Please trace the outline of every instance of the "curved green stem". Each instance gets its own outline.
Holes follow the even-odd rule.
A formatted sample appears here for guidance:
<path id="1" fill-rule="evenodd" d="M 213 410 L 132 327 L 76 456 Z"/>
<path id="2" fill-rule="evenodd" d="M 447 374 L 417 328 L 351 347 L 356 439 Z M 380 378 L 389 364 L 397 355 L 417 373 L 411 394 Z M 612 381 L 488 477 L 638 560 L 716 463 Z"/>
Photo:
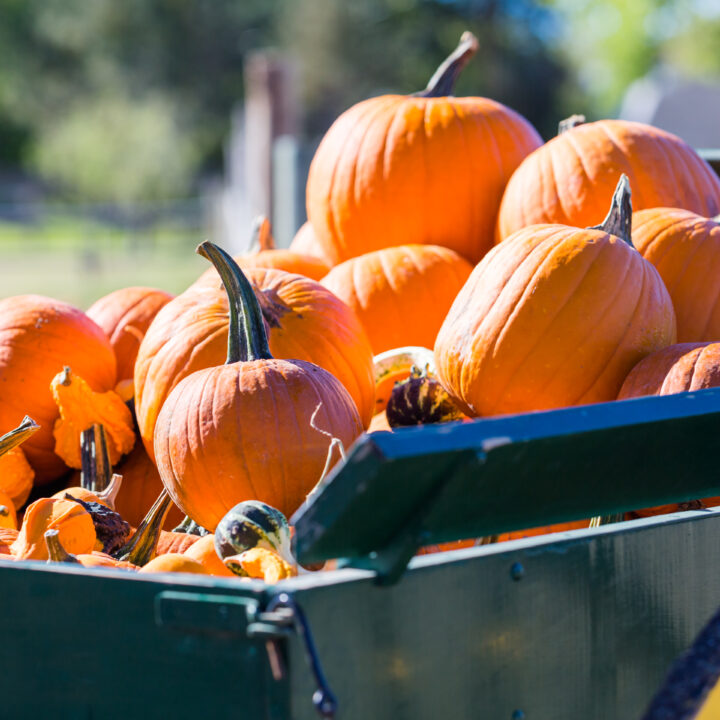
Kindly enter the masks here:
<path id="1" fill-rule="evenodd" d="M 41 427 L 28 416 L 25 416 L 19 426 L 13 430 L 0 437 L 0 457 L 25 441 Z"/>
<path id="2" fill-rule="evenodd" d="M 113 474 L 108 451 L 106 433 L 103 425 L 97 423 L 81 432 L 81 487 L 94 493 L 103 492 L 107 489 L 111 482 Z"/>
<path id="3" fill-rule="evenodd" d="M 113 554 L 114 559 L 129 562 L 138 566 L 143 566 L 152 560 L 155 556 L 162 526 L 173 502 L 165 488 L 151 508 L 129 541 Z"/>
<path id="4" fill-rule="evenodd" d="M 632 221 L 632 215 L 631 192 L 628 177 L 624 174 L 622 174 L 613 196 L 610 210 L 603 223 L 597 226 L 592 226 L 588 228 L 602 231 L 620 238 L 632 247 L 634 247 L 631 237 Z"/>
<path id="5" fill-rule="evenodd" d="M 571 116 L 560 121 L 558 127 L 558 135 L 561 135 L 570 130 L 586 122 L 586 116 L 579 114 L 575 114 Z"/>
<path id="6" fill-rule="evenodd" d="M 272 358 L 270 351 L 262 313 L 252 286 L 231 256 L 223 250 L 209 241 L 205 241 L 197 247 L 196 252 L 212 262 L 222 281 L 228 296 L 229 310 L 228 354 L 226 364 Z"/>
<path id="7" fill-rule="evenodd" d="M 44 536 L 45 542 L 48 550 L 49 558 L 48 563 L 56 562 L 60 562 L 76 564 L 80 564 L 75 556 L 67 552 L 61 543 L 59 537 L 59 531 L 54 529 L 45 531 Z"/>
<path id="8" fill-rule="evenodd" d="M 449 96 L 453 93 L 456 80 L 463 69 L 478 50 L 479 44 L 475 35 L 466 30 L 462 35 L 459 43 L 455 50 L 449 55 L 437 69 L 424 90 L 414 94 L 417 97 L 424 97 L 428 98 Z"/>

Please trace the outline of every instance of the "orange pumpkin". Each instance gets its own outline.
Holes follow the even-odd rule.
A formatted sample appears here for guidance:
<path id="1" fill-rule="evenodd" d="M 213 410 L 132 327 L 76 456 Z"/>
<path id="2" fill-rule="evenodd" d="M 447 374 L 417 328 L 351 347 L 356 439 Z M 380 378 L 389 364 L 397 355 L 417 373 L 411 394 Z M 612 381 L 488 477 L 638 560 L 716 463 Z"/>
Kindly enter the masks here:
<path id="1" fill-rule="evenodd" d="M 50 389 L 51 379 L 68 364 L 86 380 L 93 390 L 106 391 L 114 387 L 116 376 L 116 361 L 111 345 L 102 330 L 81 311 L 63 302 L 36 295 L 10 297 L 0 302 L 0 387 L 0 428 L 14 427 L 26 412 L 40 425 L 40 430 L 24 443 L 23 450 L 36 474 L 36 484 L 44 484 L 64 473 L 67 469 L 62 461 L 54 452 L 53 425 L 59 413 Z"/>
<path id="2" fill-rule="evenodd" d="M 135 360 L 140 343 L 151 322 L 160 309 L 172 299 L 173 295 L 158 289 L 146 287 L 130 287 L 117 290 L 97 300 L 87 311 L 87 315 L 105 332 L 114 350 L 117 362 L 117 380 L 122 381 L 133 377 Z"/>
<path id="3" fill-rule="evenodd" d="M 475 263 L 492 247 L 495 222 L 503 190 L 512 173 L 526 155 L 542 144 L 541 138 L 527 120 L 500 103 L 482 97 L 452 97 L 454 80 L 478 47 L 474 35 L 465 32 L 457 48 L 434 75 L 425 91 L 410 96 L 385 95 L 360 102 L 342 114 L 326 133 L 312 161 L 307 182 L 307 213 L 322 250 L 334 263 L 392 245 L 425 244 L 447 246 Z"/>
<path id="4" fill-rule="evenodd" d="M 603 120 L 583 125 L 581 116 L 577 116 L 581 124 L 572 121 L 561 125 L 561 133 L 527 157 L 517 169 L 508 183 L 500 207 L 496 234 L 498 242 L 531 224 L 553 223 L 582 227 L 595 223 L 603 215 L 605 198 L 609 197 L 620 173 L 628 175 L 633 191 L 633 201 L 636 211 L 661 206 L 684 208 L 708 216 L 720 213 L 720 180 L 705 161 L 679 137 L 645 124 L 623 120 Z"/>
<path id="5" fill-rule="evenodd" d="M 112 556 L 102 552 L 96 551 L 74 555 L 67 552 L 60 540 L 59 532 L 53 529 L 45 532 L 45 539 L 49 557 L 48 562 L 61 562 L 71 564 L 77 564 L 87 567 L 101 567 L 128 570 L 138 570 L 137 566 L 127 562 L 115 560 Z"/>
<path id="6" fill-rule="evenodd" d="M 432 347 L 439 329 L 452 303 L 472 271 L 472 266 L 457 253 L 444 247 L 428 245 L 407 245 L 378 250 L 345 261 L 333 268 L 321 283 L 348 305 L 357 315 L 366 331 L 375 354 L 408 345 Z"/>
<path id="7" fill-rule="evenodd" d="M 12 499 L 10 495 L 0 490 L 0 527 L 8 529 L 17 529 L 17 513 Z"/>
<path id="8" fill-rule="evenodd" d="M 720 342 L 713 343 L 692 343 L 672 345 L 647 356 L 636 365 L 627 376 L 618 395 L 619 400 L 650 395 L 665 395 L 720 386 Z"/>
<path id="9" fill-rule="evenodd" d="M 613 209 L 599 228 L 580 229 L 563 225 L 539 225 L 522 229 L 492 250 L 476 268 L 455 301 L 438 336 L 434 351 L 438 376 L 444 387 L 474 415 L 497 415 L 614 400 L 627 374 L 643 357 L 675 342 L 675 319 L 671 300 L 655 268 L 633 248 L 630 239 L 631 208 L 628 181 L 624 176 L 613 199 Z"/>
<path id="10" fill-rule="evenodd" d="M 141 522 L 163 489 L 163 485 L 157 470 L 142 444 L 138 443 L 133 450 L 115 470 L 122 475 L 122 483 L 115 501 L 115 509 L 131 526 L 138 526 Z M 184 515 L 176 506 L 172 504 L 162 526 L 167 530 L 175 527 L 182 522 Z"/>
<path id="11" fill-rule="evenodd" d="M 290 357 L 315 363 L 337 377 L 355 401 L 364 424 L 368 424 L 373 413 L 374 394 L 372 349 L 360 322 L 353 312 L 332 293 L 317 282 L 298 275 L 260 268 L 247 270 L 247 277 L 253 285 L 268 327 L 271 352 L 280 357 Z M 150 457 L 154 457 L 153 434 L 158 413 L 172 389 L 182 380 L 195 371 L 220 365 L 226 357 L 228 336 L 228 307 L 226 291 L 214 287 L 187 291 L 163 308 L 148 331 L 139 351 L 135 377 L 136 394 L 135 407 L 141 436 Z"/>
<path id="12" fill-rule="evenodd" d="M 166 531 L 162 530 L 160 533 L 156 551 L 157 556 L 170 553 L 184 553 L 201 539 L 200 536 L 182 532 Z"/>
<path id="13" fill-rule="evenodd" d="M 19 531 L 13 528 L 5 528 L 0 525 L 0 559 L 6 560 L 9 559 L 14 559 L 12 552 L 12 544 L 16 541 Z"/>
<path id="14" fill-rule="evenodd" d="M 331 265 L 318 257 L 290 249 L 277 249 L 272 235 L 269 221 L 265 216 L 261 216 L 256 221 L 253 244 L 255 251 L 247 254 L 234 257 L 234 259 L 242 269 L 258 268 L 277 269 L 307 277 L 318 281 L 327 274 Z M 203 285 L 211 281 L 219 284 L 220 280 L 214 268 L 208 268 L 193 285 Z"/>
<path id="15" fill-rule="evenodd" d="M 210 575 L 231 577 L 235 575 L 223 562 L 218 555 L 215 548 L 215 538 L 212 533 L 201 538 L 192 544 L 183 554 L 188 557 L 202 564 Z"/>
<path id="16" fill-rule="evenodd" d="M 720 225 L 717 220 L 707 219 L 687 210 L 672 208 L 655 208 L 634 213 L 632 235 L 633 243 L 640 253 L 657 268 L 672 298 L 677 318 L 678 341 L 682 343 L 720 340 Z"/>
<path id="17" fill-rule="evenodd" d="M 298 230 L 289 247 L 289 250 L 300 254 L 320 258 L 330 269 L 335 263 L 324 252 L 310 223 L 306 221 Z"/>
<path id="18" fill-rule="evenodd" d="M 195 522 L 212 532 L 226 513 L 242 500 L 255 499 L 265 502 L 289 517 L 321 477 L 328 453 L 329 435 L 349 447 L 363 429 L 353 400 L 337 378 L 318 366 L 301 360 L 275 360 L 270 353 L 263 317 L 253 289 L 231 257 L 208 241 L 200 245 L 197 251 L 212 260 L 222 278 L 229 296 L 230 317 L 227 364 L 196 372 L 180 382 L 166 399 L 156 423 L 154 445 L 157 466 L 164 484 L 176 504 Z M 317 413 L 317 426 L 311 422 Z"/>
<path id="19" fill-rule="evenodd" d="M 20 425 L 0 437 L 0 492 L 6 493 L 10 498 L 15 510 L 19 510 L 27 500 L 32 488 L 34 476 L 34 472 L 28 462 L 20 445 L 40 428 L 30 417 L 26 415 Z"/>
<path id="20" fill-rule="evenodd" d="M 200 574 L 208 575 L 210 574 L 204 566 L 199 562 L 180 553 L 168 553 L 155 558 L 139 570 L 140 573 L 147 573 L 170 572 Z"/>

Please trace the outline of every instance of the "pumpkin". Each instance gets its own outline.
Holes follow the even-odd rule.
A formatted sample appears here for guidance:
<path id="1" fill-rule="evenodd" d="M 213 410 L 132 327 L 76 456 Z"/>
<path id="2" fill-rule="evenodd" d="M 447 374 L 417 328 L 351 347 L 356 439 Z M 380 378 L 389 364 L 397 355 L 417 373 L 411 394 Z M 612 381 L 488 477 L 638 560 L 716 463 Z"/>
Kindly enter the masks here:
<path id="1" fill-rule="evenodd" d="M 63 460 L 68 467 L 80 469 L 82 465 L 81 452 L 81 433 L 95 424 L 102 424 L 107 438 L 107 448 L 110 465 L 116 464 L 122 456 L 130 452 L 135 442 L 134 423 L 131 412 L 121 397 L 111 390 L 104 392 L 94 392 L 81 376 L 73 374 L 67 365 L 63 370 L 53 378 L 51 385 L 52 394 L 60 413 L 59 419 L 55 422 L 53 433 L 55 440 L 55 451 Z"/>
<path id="2" fill-rule="evenodd" d="M 634 213 L 632 235 L 633 243 L 641 254 L 656 267 L 666 286 L 673 302 L 677 318 L 678 343 L 720 340 L 720 225 L 717 220 L 707 219 L 687 210 L 671 208 L 655 208 Z"/>
<path id="3" fill-rule="evenodd" d="M 233 576 L 234 574 L 223 562 L 216 552 L 213 535 L 209 534 L 201 538 L 192 544 L 183 554 L 188 557 L 202 564 L 210 575 L 219 576 Z"/>
<path id="4" fill-rule="evenodd" d="M 62 475 L 67 467 L 54 452 L 53 425 L 59 413 L 50 389 L 51 379 L 68 364 L 96 391 L 106 391 L 114 386 L 116 378 L 116 361 L 111 345 L 102 330 L 80 310 L 60 301 L 36 295 L 25 295 L 0 300 L 0 375 L 3 381 L 0 385 L 0 428 L 14 427 L 25 412 L 32 417 L 41 427 L 22 447 L 36 474 L 36 484 L 44 484 Z"/>
<path id="5" fill-rule="evenodd" d="M 75 485 L 59 491 L 51 497 L 63 499 L 67 496 L 74 500 L 81 500 L 85 502 L 93 502 L 102 505 L 111 510 L 115 510 L 115 499 L 122 485 L 123 479 L 121 475 L 117 474 L 113 474 L 110 482 L 106 489 L 102 491 L 93 492 L 82 485 Z"/>
<path id="6" fill-rule="evenodd" d="M 427 245 L 408 245 L 377 250 L 346 261 L 333 268 L 321 283 L 348 305 L 361 321 L 375 354 L 408 345 L 432 347 L 438 331 L 452 303 L 472 271 L 472 266 L 455 252 L 443 247 Z"/>
<path id="7" fill-rule="evenodd" d="M 12 547 L 12 554 L 19 560 L 48 560 L 48 553 L 44 535 L 47 530 L 57 529 L 62 544 L 70 553 L 91 553 L 96 547 L 97 537 L 92 516 L 81 504 L 72 500 L 52 498 L 41 498 L 32 503 L 25 511 L 21 529 Z"/>
<path id="8" fill-rule="evenodd" d="M 122 484 L 115 500 L 115 510 L 133 526 L 138 526 L 164 488 L 157 469 L 142 444 L 138 443 L 131 453 L 116 467 L 116 471 L 122 475 Z M 178 525 L 183 519 L 183 514 L 172 502 L 166 517 L 161 527 L 168 530 Z"/>
<path id="9" fill-rule="evenodd" d="M 335 263 L 324 252 L 310 223 L 306 221 L 298 230 L 289 247 L 289 250 L 302 255 L 307 255 L 321 259 L 327 266 L 329 270 Z"/>
<path id="10" fill-rule="evenodd" d="M 636 365 L 627 376 L 618 395 L 619 400 L 650 395 L 665 395 L 720 386 L 720 342 L 713 343 L 691 343 L 672 345 L 647 356 Z"/>
<path id="11" fill-rule="evenodd" d="M 242 269 L 259 268 L 277 269 L 304 276 L 318 281 L 325 276 L 330 269 L 331 265 L 325 261 L 310 254 L 306 254 L 290 249 L 276 249 L 268 218 L 264 216 L 256 218 L 252 244 L 253 252 L 235 257 L 235 260 Z M 219 283 L 220 279 L 215 269 L 211 267 L 202 274 L 195 285 L 203 285 L 209 282 Z"/>
<path id="12" fill-rule="evenodd" d="M 10 495 L 0 489 L 0 528 L 11 529 L 17 529 L 17 515 L 14 503 Z"/>
<path id="13" fill-rule="evenodd" d="M 425 370 L 431 375 L 435 375 L 435 364 L 433 351 L 427 348 L 421 347 L 406 346 L 389 350 L 374 356 L 375 400 L 375 413 L 384 411 L 396 383 L 409 377 L 413 368 Z"/>
<path id="14" fill-rule="evenodd" d="M 0 437 L 0 491 L 5 493 L 10 497 L 15 509 L 19 510 L 27 500 L 32 489 L 34 472 L 28 462 L 20 445 L 40 428 L 30 417 L 26 416 L 19 426 Z"/>
<path id="15" fill-rule="evenodd" d="M 71 564 L 77 564 L 87 567 L 107 567 L 116 569 L 131 570 L 137 570 L 138 568 L 130 563 L 115 560 L 113 557 L 105 553 L 94 551 L 92 553 L 75 555 L 67 552 L 60 541 L 58 530 L 48 530 L 45 534 L 45 539 L 49 557 L 47 563 L 60 562 Z"/>
<path id="16" fill-rule="evenodd" d="M 473 415 L 497 415 L 614 400 L 627 374 L 643 357 L 675 342 L 675 318 L 671 300 L 658 273 L 632 246 L 630 238 L 631 213 L 630 190 L 626 176 L 621 177 L 610 212 L 602 225 L 584 230 L 563 225 L 537 225 L 522 229 L 492 250 L 476 268 L 455 301 L 439 333 L 434 350 L 438 376 L 444 387 Z"/>
<path id="17" fill-rule="evenodd" d="M 242 499 L 258 499 L 271 505 L 287 515 L 296 509 L 319 479 L 328 455 L 327 433 L 349 446 L 362 431 L 362 423 L 350 394 L 335 377 L 318 366 L 302 360 L 275 360 L 270 352 L 263 317 L 251 285 L 229 255 L 207 241 L 197 251 L 213 261 L 228 292 L 230 312 L 227 364 L 196 372 L 182 380 L 169 395 L 160 412 L 155 429 L 154 449 L 157 467 L 166 488 L 179 508 L 204 528 L 213 531 L 224 515 Z M 311 418 L 319 408 L 319 426 L 312 425 Z"/>
<path id="18" fill-rule="evenodd" d="M 166 572 L 187 573 L 209 575 L 208 570 L 199 562 L 180 553 L 169 553 L 157 557 L 144 566 L 138 571 L 141 573 L 151 573 Z"/>
<path id="19" fill-rule="evenodd" d="M 331 292 L 313 280 L 276 270 L 252 269 L 247 271 L 247 277 L 254 286 L 268 329 L 271 352 L 280 357 L 291 357 L 317 364 L 337 377 L 354 399 L 364 424 L 369 423 L 373 410 L 374 395 L 372 350 L 361 325 L 354 313 Z M 153 435 L 158 413 L 173 388 L 182 380 L 195 371 L 220 365 L 226 358 L 228 337 L 228 311 L 227 296 L 224 290 L 205 288 L 186 292 L 167 305 L 158 315 L 148 331 L 139 351 L 135 377 L 136 393 L 135 406 L 140 432 L 149 455 L 153 458 Z"/>
<path id="20" fill-rule="evenodd" d="M 217 525 L 214 534 L 214 543 L 217 556 L 222 559 L 240 554 L 254 547 L 262 547 L 278 553 L 290 564 L 295 564 L 290 547 L 290 528 L 286 517 L 275 508 L 261 502 L 252 500 L 239 503 L 228 512 Z"/>
<path id="21" fill-rule="evenodd" d="M 236 556 L 227 557 L 224 561 L 225 565 L 236 575 L 263 580 L 268 584 L 273 584 L 281 580 L 297 575 L 296 569 L 285 561 L 279 554 L 266 548 L 255 547 Z"/>
<path id="22" fill-rule="evenodd" d="M 153 319 L 160 309 L 172 299 L 173 295 L 158 289 L 146 287 L 127 287 L 113 292 L 99 299 L 85 313 L 104 331 L 110 342 L 116 356 L 118 381 L 132 379 L 137 352 L 143 337 Z"/>
<path id="23" fill-rule="evenodd" d="M 531 224 L 554 223 L 580 227 L 590 225 L 602 217 L 604 198 L 610 196 L 619 173 L 628 175 L 633 191 L 635 210 L 642 210 L 662 206 L 683 208 L 709 217 L 720 212 L 720 180 L 705 161 L 679 137 L 645 124 L 623 120 L 605 120 L 584 124 L 581 115 L 562 125 L 560 134 L 524 159 L 508 183 L 500 207 L 496 234 L 498 242 Z"/>
<path id="24" fill-rule="evenodd" d="M 439 68 L 424 91 L 411 96 L 385 95 L 368 99 L 345 111 L 325 134 L 312 161 L 307 182 L 307 214 L 324 254 L 335 263 L 392 245 L 423 244 L 447 246 L 474 263 L 478 261 L 492 245 L 496 217 L 503 190 L 512 173 L 526 155 L 541 145 L 541 137 L 523 117 L 496 101 L 478 97 L 452 98 L 454 80 L 478 47 L 476 38 L 470 33 L 464 33 L 457 48 Z"/>
<path id="25" fill-rule="evenodd" d="M 13 528 L 5 528 L 0 525 L 0 559 L 6 560 L 14 558 L 12 554 L 12 544 L 16 541 L 19 531 Z"/>
<path id="26" fill-rule="evenodd" d="M 160 533 L 157 546 L 157 555 L 161 555 L 169 553 L 184 553 L 191 547 L 201 539 L 201 536 L 183 532 L 169 531 L 162 530 Z"/>
<path id="27" fill-rule="evenodd" d="M 73 500 L 82 506 L 90 515 L 94 524 L 99 550 L 109 554 L 123 546 L 130 534 L 130 525 L 121 518 L 119 514 L 102 503 L 78 498 L 66 493 L 65 499 Z"/>

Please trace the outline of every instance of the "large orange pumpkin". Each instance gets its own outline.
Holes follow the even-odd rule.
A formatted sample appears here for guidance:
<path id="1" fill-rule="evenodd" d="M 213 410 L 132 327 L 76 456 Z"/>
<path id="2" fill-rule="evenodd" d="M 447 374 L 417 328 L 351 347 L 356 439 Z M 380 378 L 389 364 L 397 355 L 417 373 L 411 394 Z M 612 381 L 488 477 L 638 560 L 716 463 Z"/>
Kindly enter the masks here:
<path id="1" fill-rule="evenodd" d="M 318 281 L 327 274 L 331 266 L 328 262 L 318 257 L 292 249 L 277 249 L 272 234 L 269 220 L 264 216 L 260 216 L 256 221 L 252 246 L 255 251 L 233 258 L 242 269 L 258 268 L 277 269 L 292 273 L 299 274 Z M 203 285 L 209 280 L 219 283 L 219 278 L 215 269 L 211 267 L 205 271 L 194 285 Z"/>
<path id="2" fill-rule="evenodd" d="M 329 129 L 312 160 L 307 183 L 307 214 L 324 254 L 335 262 L 393 245 L 426 244 L 447 246 L 476 263 L 492 245 L 495 221 L 503 190 L 512 173 L 526 155 L 542 144 L 540 136 L 525 118 L 498 102 L 480 97 L 452 97 L 454 80 L 478 47 L 476 38 L 465 32 L 456 50 L 436 72 L 425 91 L 411 95 L 385 95 L 360 102 L 342 114 Z"/>
<path id="3" fill-rule="evenodd" d="M 327 264 L 328 268 L 332 267 L 334 263 L 332 259 L 326 255 L 316 236 L 311 224 L 306 221 L 298 230 L 288 249 L 299 254 L 312 256 L 320 259 Z"/>
<path id="4" fill-rule="evenodd" d="M 633 220 L 632 242 L 640 253 L 657 268 L 672 298 L 677 318 L 678 341 L 682 343 L 720 340 L 720 225 L 717 220 L 708 219 L 686 210 L 671 208 L 655 208 L 635 213 Z"/>
<path id="5" fill-rule="evenodd" d="M 40 426 L 40 430 L 24 443 L 23 451 L 36 473 L 35 483 L 43 484 L 61 475 L 66 469 L 61 459 L 53 452 L 55 441 L 52 433 L 54 424 L 59 414 L 50 389 L 52 378 L 67 365 L 84 378 L 94 391 L 108 391 L 114 386 L 116 377 L 116 362 L 113 350 L 103 331 L 81 311 L 67 303 L 36 295 L 25 295 L 0 300 L 0 432 L 15 427 L 25 414 L 29 414 Z"/>
<path id="6" fill-rule="evenodd" d="M 505 190 L 500 208 L 496 235 L 498 241 L 531 224 L 556 223 L 579 227 L 591 225 L 603 216 L 605 199 L 611 195 L 620 173 L 628 175 L 633 192 L 633 203 L 636 210 L 663 206 L 684 208 L 708 216 L 720 212 L 720 180 L 705 161 L 680 138 L 665 131 L 640 123 L 622 120 L 602 120 L 596 122 L 576 125 L 569 123 L 566 130 L 527 157 L 514 173 Z"/>
<path id="7" fill-rule="evenodd" d="M 348 260 L 334 267 L 322 281 L 324 285 L 354 310 L 364 327 L 375 354 L 406 345 L 432 347 L 439 329 L 453 301 L 472 271 L 472 266 L 462 257 L 448 248 L 429 245 L 405 245 L 382 249 Z"/>
<path id="8" fill-rule="evenodd" d="M 353 312 L 332 293 L 317 282 L 298 275 L 258 268 L 247 271 L 247 277 L 254 286 L 268 327 L 271 352 L 281 357 L 291 357 L 315 363 L 336 376 L 348 390 L 357 406 L 364 424 L 369 424 L 374 406 L 373 353 L 361 324 Z M 226 356 L 228 335 L 228 309 L 226 292 L 218 287 L 206 287 L 185 292 L 163 308 L 148 331 L 139 351 L 135 376 L 136 397 L 135 406 L 140 432 L 149 454 L 153 457 L 153 433 L 158 413 L 171 390 L 185 377 L 198 370 L 220 365 Z"/>
<path id="9" fill-rule="evenodd" d="M 145 287 L 128 287 L 113 292 L 96 301 L 87 311 L 87 315 L 103 330 L 109 339 L 115 353 L 117 362 L 117 379 L 120 381 L 133 378 L 135 360 L 140 343 L 148 327 L 159 310 L 174 297 L 163 290 Z"/>
<path id="10" fill-rule="evenodd" d="M 656 269 L 633 248 L 630 241 L 631 208 L 627 180 L 624 176 L 613 199 L 613 208 L 601 228 L 580 229 L 563 225 L 536 225 L 517 232 L 490 252 L 475 270 L 454 303 L 436 340 L 435 355 L 438 377 L 449 392 L 465 404 L 473 415 L 495 415 L 614 400 L 627 374 L 641 358 L 676 341 L 673 305 Z"/>
<path id="11" fill-rule="evenodd" d="M 650 355 L 642 360 L 634 367 L 625 380 L 619 392 L 618 400 L 650 395 L 665 395 L 720 386 L 720 342 L 713 343 L 692 343 L 672 345 Z"/>
<path id="12" fill-rule="evenodd" d="M 211 259 L 223 279 L 229 297 L 230 317 L 227 364 L 192 373 L 178 384 L 166 399 L 156 423 L 154 446 L 157 466 L 166 489 L 178 506 L 195 522 L 212 532 L 228 511 L 245 499 L 265 501 L 288 517 L 301 503 L 320 478 L 327 458 L 331 438 L 337 438 L 348 448 L 363 429 L 352 397 L 335 377 L 318 366 L 301 360 L 275 360 L 270 353 L 262 314 L 252 287 L 231 257 L 207 241 L 198 247 L 200 253 Z"/>

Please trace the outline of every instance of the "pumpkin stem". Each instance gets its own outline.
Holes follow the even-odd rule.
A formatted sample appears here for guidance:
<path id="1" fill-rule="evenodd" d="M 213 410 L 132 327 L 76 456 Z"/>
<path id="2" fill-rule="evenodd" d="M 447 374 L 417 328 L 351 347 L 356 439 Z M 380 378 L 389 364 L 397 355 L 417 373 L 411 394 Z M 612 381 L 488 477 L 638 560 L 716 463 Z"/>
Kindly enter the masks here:
<path id="1" fill-rule="evenodd" d="M 49 556 L 48 563 L 56 562 L 60 562 L 76 564 L 81 564 L 76 556 L 67 552 L 60 542 L 59 535 L 59 531 L 55 529 L 49 529 L 44 534 L 45 542 L 47 547 Z"/>
<path id="2" fill-rule="evenodd" d="M 63 370 L 61 374 L 60 384 L 67 387 L 71 385 L 72 381 L 72 372 L 70 366 L 64 366 Z"/>
<path id="3" fill-rule="evenodd" d="M 275 240 L 272 235 L 270 220 L 264 215 L 259 215 L 254 221 L 253 225 L 250 248 L 251 252 L 257 252 L 276 249 Z"/>
<path id="4" fill-rule="evenodd" d="M 253 288 L 232 257 L 226 252 L 209 241 L 205 241 L 197 247 L 196 252 L 211 261 L 220 276 L 228 296 L 229 308 L 228 354 L 226 364 L 272 358 L 270 351 L 262 313 Z"/>
<path id="5" fill-rule="evenodd" d="M 109 455 L 105 430 L 102 424 L 95 423 L 90 427 L 81 432 L 81 487 L 94 493 L 102 492 L 106 490 L 110 484 L 113 475 Z"/>
<path id="6" fill-rule="evenodd" d="M 452 96 L 455 83 L 460 73 L 478 50 L 479 44 L 475 35 L 466 30 L 462 35 L 457 47 L 443 62 L 437 69 L 424 90 L 414 94 L 414 96 L 427 98 Z"/>
<path id="7" fill-rule="evenodd" d="M 113 509 L 115 508 L 115 501 L 121 487 L 123 479 L 122 475 L 115 473 L 114 472 L 106 488 L 102 491 L 95 493 L 99 499 L 106 503 Z"/>
<path id="8" fill-rule="evenodd" d="M 9 511 L 6 505 L 0 505 L 0 517 L 6 517 L 9 515 Z"/>
<path id="9" fill-rule="evenodd" d="M 561 135 L 566 132 L 586 122 L 586 116 L 579 114 L 575 114 L 571 116 L 560 121 L 558 127 L 558 135 Z"/>
<path id="10" fill-rule="evenodd" d="M 633 248 L 634 246 L 631 239 L 632 219 L 632 215 L 631 192 L 628 177 L 624 174 L 622 174 L 613 196 L 610 210 L 603 223 L 597 226 L 592 226 L 587 228 L 602 231 L 620 238 Z"/>
<path id="11" fill-rule="evenodd" d="M 173 503 L 166 489 L 163 490 L 129 541 L 118 550 L 112 554 L 115 559 L 129 562 L 138 566 L 142 566 L 148 563 L 155 557 L 161 530 L 168 512 Z"/>
<path id="12" fill-rule="evenodd" d="M 25 441 L 41 427 L 28 416 L 25 416 L 19 426 L 13 430 L 0 437 L 0 457 Z"/>

